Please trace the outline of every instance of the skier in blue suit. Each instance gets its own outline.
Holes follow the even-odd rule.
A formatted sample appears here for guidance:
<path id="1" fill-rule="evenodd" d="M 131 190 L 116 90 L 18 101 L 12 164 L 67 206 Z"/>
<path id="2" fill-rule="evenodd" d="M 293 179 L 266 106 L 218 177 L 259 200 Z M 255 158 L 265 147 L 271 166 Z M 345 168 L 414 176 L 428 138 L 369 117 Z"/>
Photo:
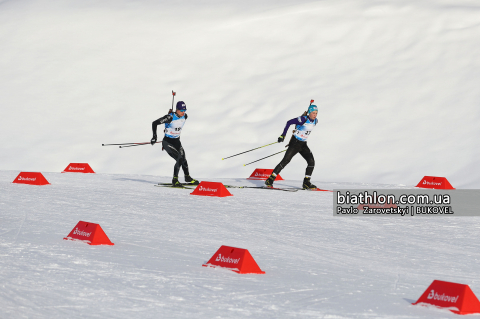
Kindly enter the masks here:
<path id="1" fill-rule="evenodd" d="M 186 109 L 186 105 L 182 100 L 176 103 L 176 111 L 170 110 L 168 114 L 152 122 L 152 126 L 153 136 L 150 143 L 153 145 L 157 142 L 157 126 L 161 124 L 165 124 L 165 129 L 164 131 L 165 135 L 162 141 L 162 149 L 166 150 L 169 155 L 176 161 L 174 168 L 174 173 L 172 181 L 172 185 L 176 187 L 182 187 L 182 184 L 178 180 L 178 173 L 181 166 L 185 176 L 185 182 L 194 185 L 198 185 L 200 182 L 190 177 L 189 172 L 188 164 L 185 156 L 185 152 L 180 141 L 180 134 L 187 118 Z"/>
<path id="2" fill-rule="evenodd" d="M 318 122 L 316 118 L 318 113 L 318 109 L 316 105 L 310 105 L 307 112 L 302 116 L 292 119 L 287 122 L 283 132 L 278 139 L 279 143 L 284 141 L 288 129 L 292 124 L 296 126 L 293 135 L 288 145 L 288 148 L 282 160 L 274 169 L 270 177 L 265 182 L 266 187 L 273 187 L 273 183 L 280 172 L 291 160 L 298 152 L 307 162 L 307 166 L 304 181 L 303 179 L 302 189 L 316 189 L 317 187 L 310 182 L 311 177 L 315 164 L 313 155 L 307 144 L 308 137 Z"/>

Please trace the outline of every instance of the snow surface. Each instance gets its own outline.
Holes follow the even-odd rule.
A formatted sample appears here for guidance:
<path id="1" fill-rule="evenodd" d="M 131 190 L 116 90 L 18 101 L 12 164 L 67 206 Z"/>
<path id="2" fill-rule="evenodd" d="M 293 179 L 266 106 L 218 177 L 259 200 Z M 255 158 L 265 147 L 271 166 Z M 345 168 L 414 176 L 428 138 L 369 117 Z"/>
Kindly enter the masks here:
<path id="1" fill-rule="evenodd" d="M 252 170 L 242 164 L 279 151 L 284 146 L 276 145 L 224 162 L 220 158 L 275 141 L 282 131 L 286 121 L 303 113 L 312 98 L 319 107 L 319 124 L 308 141 L 318 163 L 314 174 L 318 180 L 416 185 L 424 175 L 445 176 L 457 188 L 480 188 L 480 107 L 480 4 L 473 0 L 336 0 L 196 1 L 106 0 L 102 1 L 0 0 L 0 169 L 59 172 L 70 162 L 89 162 L 98 173 L 171 175 L 171 159 L 157 147 L 145 146 L 127 149 L 101 147 L 102 143 L 141 142 L 151 139 L 151 122 L 165 114 L 171 104 L 171 90 L 187 104 L 189 119 L 181 136 L 193 176 L 204 178 L 242 177 Z M 296 157 L 282 175 L 289 179 L 299 179 L 304 169 L 304 160 Z M 264 161 L 260 167 L 273 168 L 280 159 L 278 155 Z"/>
<path id="2" fill-rule="evenodd" d="M 190 190 L 153 187 L 156 182 L 168 182 L 171 178 L 146 175 L 44 173 L 51 185 L 35 186 L 11 183 L 18 173 L 14 171 L 0 171 L 0 318 L 336 318 L 458 318 L 449 311 L 412 305 L 435 279 L 468 284 L 477 295 L 480 291 L 478 217 L 448 218 L 367 218 L 333 217 L 332 193 L 299 191 L 295 193 L 253 189 L 231 189 L 232 197 L 220 198 L 189 195 Z M 231 271 L 201 267 L 222 244 L 248 249 L 266 275 L 240 275 Z M 115 246 L 90 246 L 84 243 L 63 240 L 80 220 L 99 223 Z M 401 185 L 330 183 L 313 181 L 321 188 L 407 188 Z M 239 178 L 212 180 L 235 185 L 254 185 L 262 182 Z M 300 181 L 287 180 L 276 182 L 278 186 L 298 186 Z"/>

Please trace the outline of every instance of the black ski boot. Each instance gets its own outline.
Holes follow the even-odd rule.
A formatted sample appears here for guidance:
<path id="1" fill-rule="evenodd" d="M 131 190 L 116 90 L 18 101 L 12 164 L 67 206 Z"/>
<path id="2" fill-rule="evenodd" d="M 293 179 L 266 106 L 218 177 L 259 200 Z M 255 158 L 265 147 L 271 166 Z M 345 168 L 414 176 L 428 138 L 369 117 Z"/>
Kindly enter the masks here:
<path id="1" fill-rule="evenodd" d="M 178 181 L 178 177 L 176 176 L 174 176 L 172 180 L 172 183 L 173 187 L 183 187 L 181 183 Z"/>
<path id="2" fill-rule="evenodd" d="M 310 177 L 305 177 L 303 183 L 302 187 L 304 188 L 302 189 L 315 189 L 318 187 L 310 183 Z"/>
<path id="3" fill-rule="evenodd" d="M 271 188 L 273 187 L 273 183 L 275 180 L 277 175 L 272 173 L 272 174 L 265 182 L 265 186 Z"/>
<path id="4" fill-rule="evenodd" d="M 191 175 L 185 175 L 185 182 L 192 185 L 199 185 L 199 181 L 194 179 L 189 176 Z"/>

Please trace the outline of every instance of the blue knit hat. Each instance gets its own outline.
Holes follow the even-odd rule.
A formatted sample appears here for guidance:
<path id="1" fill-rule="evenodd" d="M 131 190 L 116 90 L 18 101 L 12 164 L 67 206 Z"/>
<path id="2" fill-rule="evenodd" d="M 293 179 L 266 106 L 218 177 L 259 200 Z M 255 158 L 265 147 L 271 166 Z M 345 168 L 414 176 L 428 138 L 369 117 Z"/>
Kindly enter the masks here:
<path id="1" fill-rule="evenodd" d="M 317 111 L 318 113 L 318 109 L 316 105 L 310 105 L 308 109 L 308 114 L 309 114 L 314 111 Z"/>
<path id="2" fill-rule="evenodd" d="M 182 112 L 186 111 L 186 106 L 185 102 L 181 101 L 178 101 L 176 105 L 176 109 L 182 111 Z"/>

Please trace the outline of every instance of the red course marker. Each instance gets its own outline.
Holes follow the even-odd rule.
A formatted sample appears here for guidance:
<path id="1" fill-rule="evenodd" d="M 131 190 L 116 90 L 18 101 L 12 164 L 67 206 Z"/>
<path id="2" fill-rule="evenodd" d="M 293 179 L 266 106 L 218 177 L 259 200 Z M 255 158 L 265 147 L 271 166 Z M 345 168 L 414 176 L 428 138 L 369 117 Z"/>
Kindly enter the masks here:
<path id="1" fill-rule="evenodd" d="M 208 267 L 220 267 L 228 269 L 241 274 L 264 274 L 265 272 L 261 270 L 251 255 L 248 250 L 234 247 L 225 246 L 221 246 L 208 262 L 201 266 Z"/>
<path id="2" fill-rule="evenodd" d="M 195 189 L 192 193 L 189 194 L 193 195 L 206 196 L 220 197 L 233 196 L 226 188 L 222 183 L 216 182 L 212 182 L 202 181 Z"/>
<path id="3" fill-rule="evenodd" d="M 248 179 L 251 180 L 264 180 L 268 179 L 273 172 L 273 169 L 260 169 L 258 168 L 254 170 L 254 171 Z M 278 174 L 275 180 L 277 181 L 281 180 L 285 180 Z"/>
<path id="4" fill-rule="evenodd" d="M 64 240 L 73 240 L 82 241 L 91 245 L 114 245 L 109 239 L 99 224 L 92 223 L 81 221 L 80 220 L 74 228 Z"/>
<path id="5" fill-rule="evenodd" d="M 422 188 L 439 189 L 455 189 L 449 182 L 445 177 L 444 177 L 423 176 L 425 177 L 418 183 L 416 187 Z"/>
<path id="6" fill-rule="evenodd" d="M 447 308 L 454 313 L 463 315 L 467 314 L 480 313 L 480 302 L 468 285 L 435 280 L 433 282 L 421 296 L 413 305 L 418 305 L 416 304 L 424 305 L 426 304 L 433 305 L 440 308 Z"/>
<path id="7" fill-rule="evenodd" d="M 83 173 L 95 173 L 88 163 L 70 163 L 65 169 L 62 173 L 70 172 Z"/>
<path id="8" fill-rule="evenodd" d="M 24 184 L 37 185 L 45 185 L 50 184 L 43 175 L 42 173 L 36 172 L 21 172 L 15 179 L 12 183 Z"/>

